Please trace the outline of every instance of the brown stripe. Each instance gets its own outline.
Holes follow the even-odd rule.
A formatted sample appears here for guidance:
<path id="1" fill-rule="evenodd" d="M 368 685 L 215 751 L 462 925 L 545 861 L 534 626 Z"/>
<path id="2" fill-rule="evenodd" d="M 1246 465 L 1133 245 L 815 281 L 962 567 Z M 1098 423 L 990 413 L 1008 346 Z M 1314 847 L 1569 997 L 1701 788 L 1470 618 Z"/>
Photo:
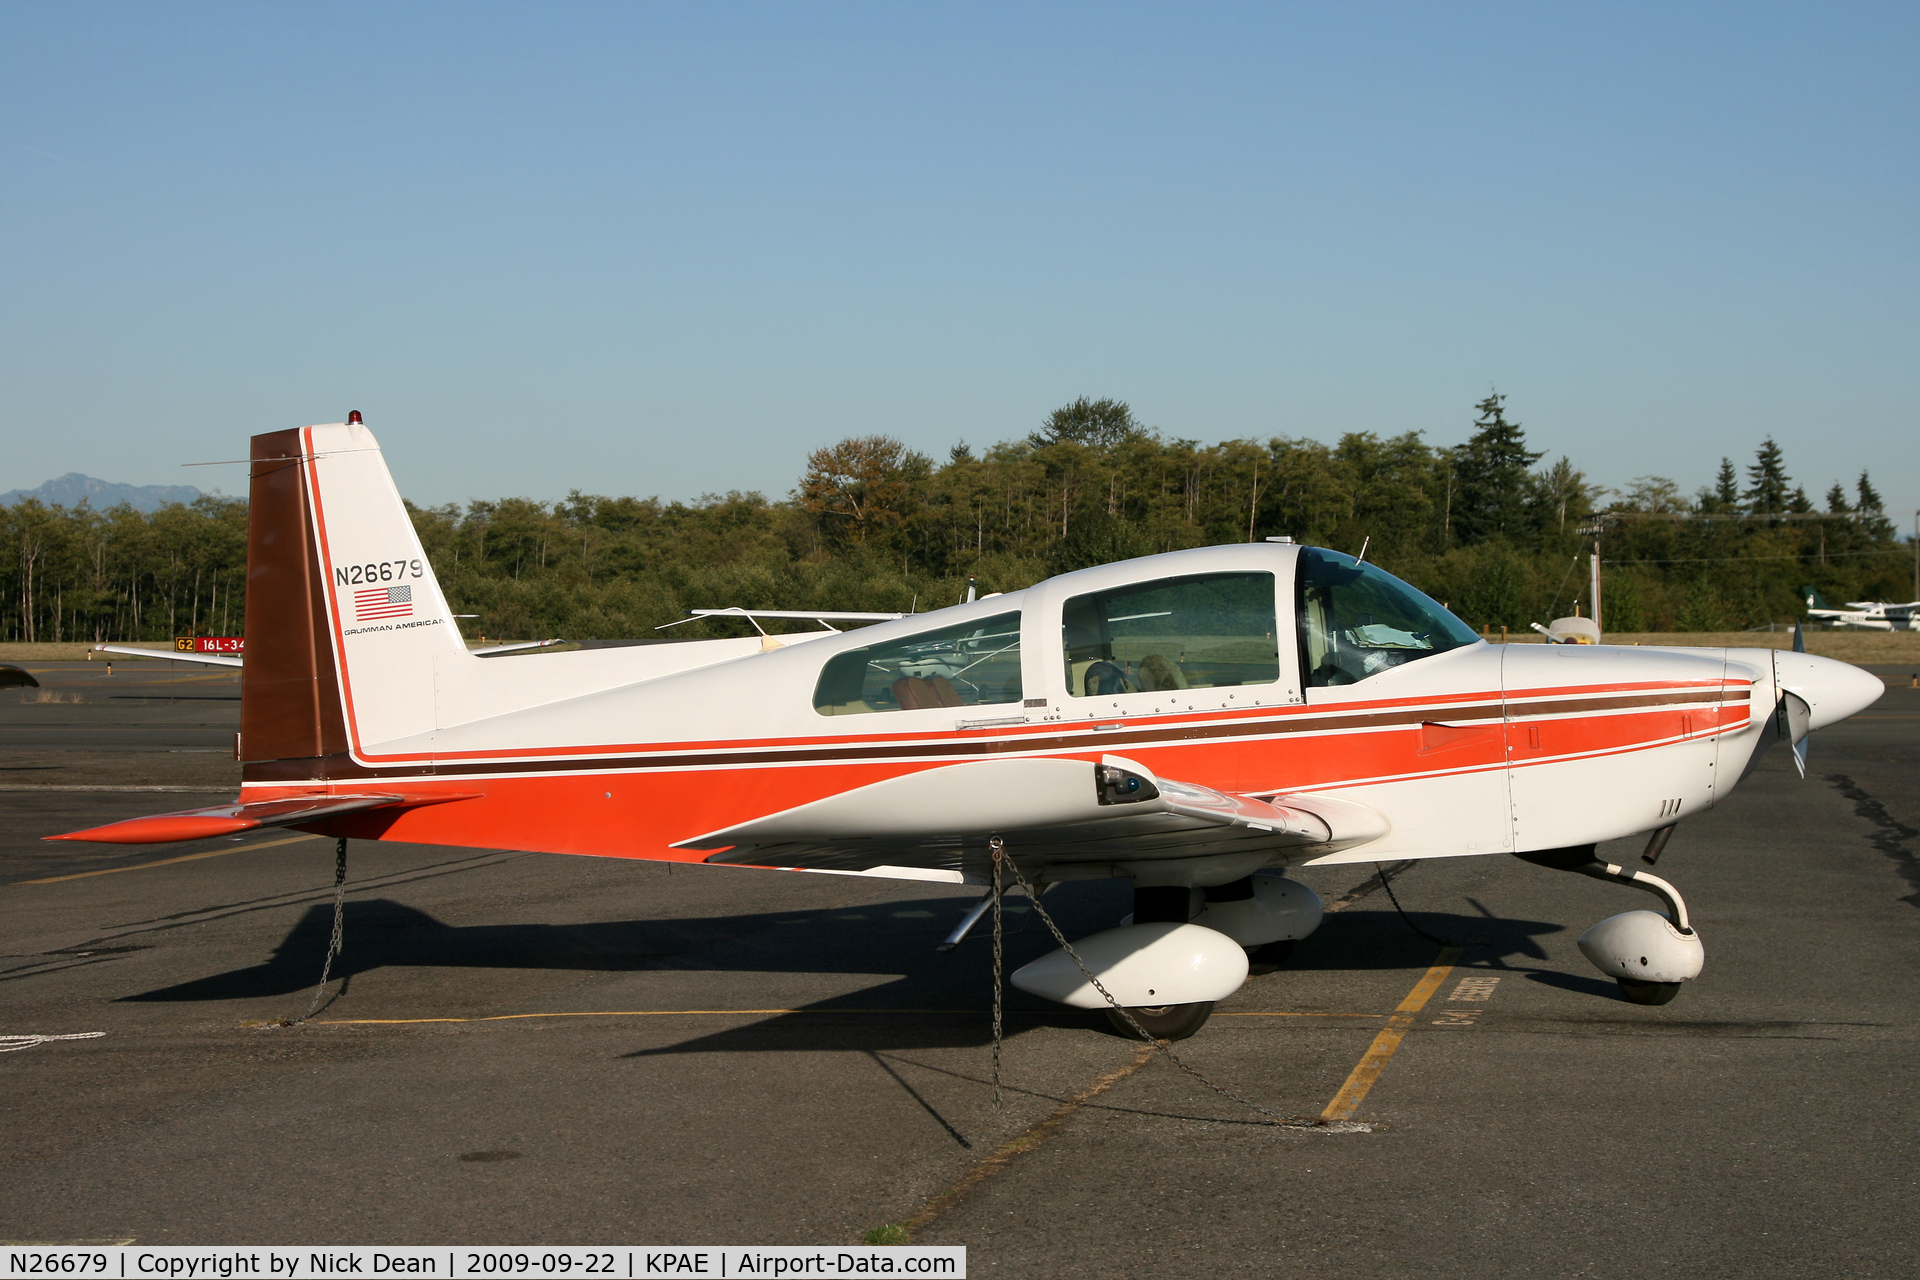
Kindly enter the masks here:
<path id="1" fill-rule="evenodd" d="M 1516 720 L 1577 714 L 1581 712 L 1731 701 L 1750 701 L 1750 691 L 1698 690 L 1694 691 L 1584 699 L 1570 699 L 1509 704 L 1506 718 Z"/>

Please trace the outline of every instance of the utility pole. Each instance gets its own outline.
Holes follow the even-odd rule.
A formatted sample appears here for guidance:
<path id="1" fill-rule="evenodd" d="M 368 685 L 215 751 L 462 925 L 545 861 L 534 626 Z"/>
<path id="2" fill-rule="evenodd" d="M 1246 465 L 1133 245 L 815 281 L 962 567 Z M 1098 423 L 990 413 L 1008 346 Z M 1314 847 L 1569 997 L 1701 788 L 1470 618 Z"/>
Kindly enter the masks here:
<path id="1" fill-rule="evenodd" d="M 1602 598 L 1601 573 L 1601 546 L 1599 532 L 1596 527 L 1593 551 L 1590 558 L 1590 606 L 1596 628 L 1603 630 L 1601 606 Z"/>
<path id="2" fill-rule="evenodd" d="M 1594 513 L 1592 526 L 1578 530 L 1579 535 L 1591 534 L 1594 539 L 1592 552 L 1590 556 L 1590 582 L 1589 601 L 1592 618 L 1596 628 L 1601 628 L 1601 599 L 1602 593 L 1601 570 L 1601 549 L 1602 513 Z"/>

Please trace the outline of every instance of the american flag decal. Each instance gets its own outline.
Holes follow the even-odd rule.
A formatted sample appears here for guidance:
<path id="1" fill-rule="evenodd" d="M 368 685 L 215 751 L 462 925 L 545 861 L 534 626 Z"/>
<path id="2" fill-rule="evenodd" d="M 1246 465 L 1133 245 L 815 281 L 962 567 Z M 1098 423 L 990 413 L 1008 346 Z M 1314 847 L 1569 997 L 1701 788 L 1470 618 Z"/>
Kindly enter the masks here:
<path id="1" fill-rule="evenodd" d="M 382 619 L 413 616 L 412 586 L 402 585 L 355 591 L 353 595 L 355 622 Z"/>

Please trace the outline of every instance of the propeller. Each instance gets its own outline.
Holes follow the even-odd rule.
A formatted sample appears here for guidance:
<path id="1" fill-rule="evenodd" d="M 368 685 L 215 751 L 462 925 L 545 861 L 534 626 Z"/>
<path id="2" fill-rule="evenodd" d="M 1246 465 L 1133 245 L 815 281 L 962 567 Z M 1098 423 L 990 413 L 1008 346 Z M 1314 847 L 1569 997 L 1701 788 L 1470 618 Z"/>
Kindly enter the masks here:
<path id="1" fill-rule="evenodd" d="M 1782 691 L 1775 713 L 1776 732 L 1779 739 L 1790 742 L 1794 761 L 1801 778 L 1806 777 L 1807 759 L 1807 738 L 1811 725 L 1812 711 L 1810 705 L 1797 694 L 1789 691 Z"/>
<path id="2" fill-rule="evenodd" d="M 1812 714 L 1810 705 L 1797 694 L 1783 690 L 1776 708 L 1776 731 L 1779 738 L 1790 742 L 1795 764 L 1801 778 L 1805 778 L 1808 750 L 1806 739 L 1810 731 Z M 1795 619 L 1792 649 L 1797 653 L 1806 653 L 1804 636 L 1800 622 Z"/>

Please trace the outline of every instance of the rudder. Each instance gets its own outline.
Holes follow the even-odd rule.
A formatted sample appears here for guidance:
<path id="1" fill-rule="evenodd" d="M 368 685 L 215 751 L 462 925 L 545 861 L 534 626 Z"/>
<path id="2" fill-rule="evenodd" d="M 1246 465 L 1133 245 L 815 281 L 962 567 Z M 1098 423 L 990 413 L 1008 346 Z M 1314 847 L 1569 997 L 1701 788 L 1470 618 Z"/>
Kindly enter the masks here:
<path id="1" fill-rule="evenodd" d="M 241 753 L 248 782 L 315 780 L 364 773 L 356 757 L 375 744 L 433 729 L 435 655 L 466 651 L 374 436 L 358 421 L 267 433 L 253 438 L 249 520 L 248 643 L 243 678 Z"/>

